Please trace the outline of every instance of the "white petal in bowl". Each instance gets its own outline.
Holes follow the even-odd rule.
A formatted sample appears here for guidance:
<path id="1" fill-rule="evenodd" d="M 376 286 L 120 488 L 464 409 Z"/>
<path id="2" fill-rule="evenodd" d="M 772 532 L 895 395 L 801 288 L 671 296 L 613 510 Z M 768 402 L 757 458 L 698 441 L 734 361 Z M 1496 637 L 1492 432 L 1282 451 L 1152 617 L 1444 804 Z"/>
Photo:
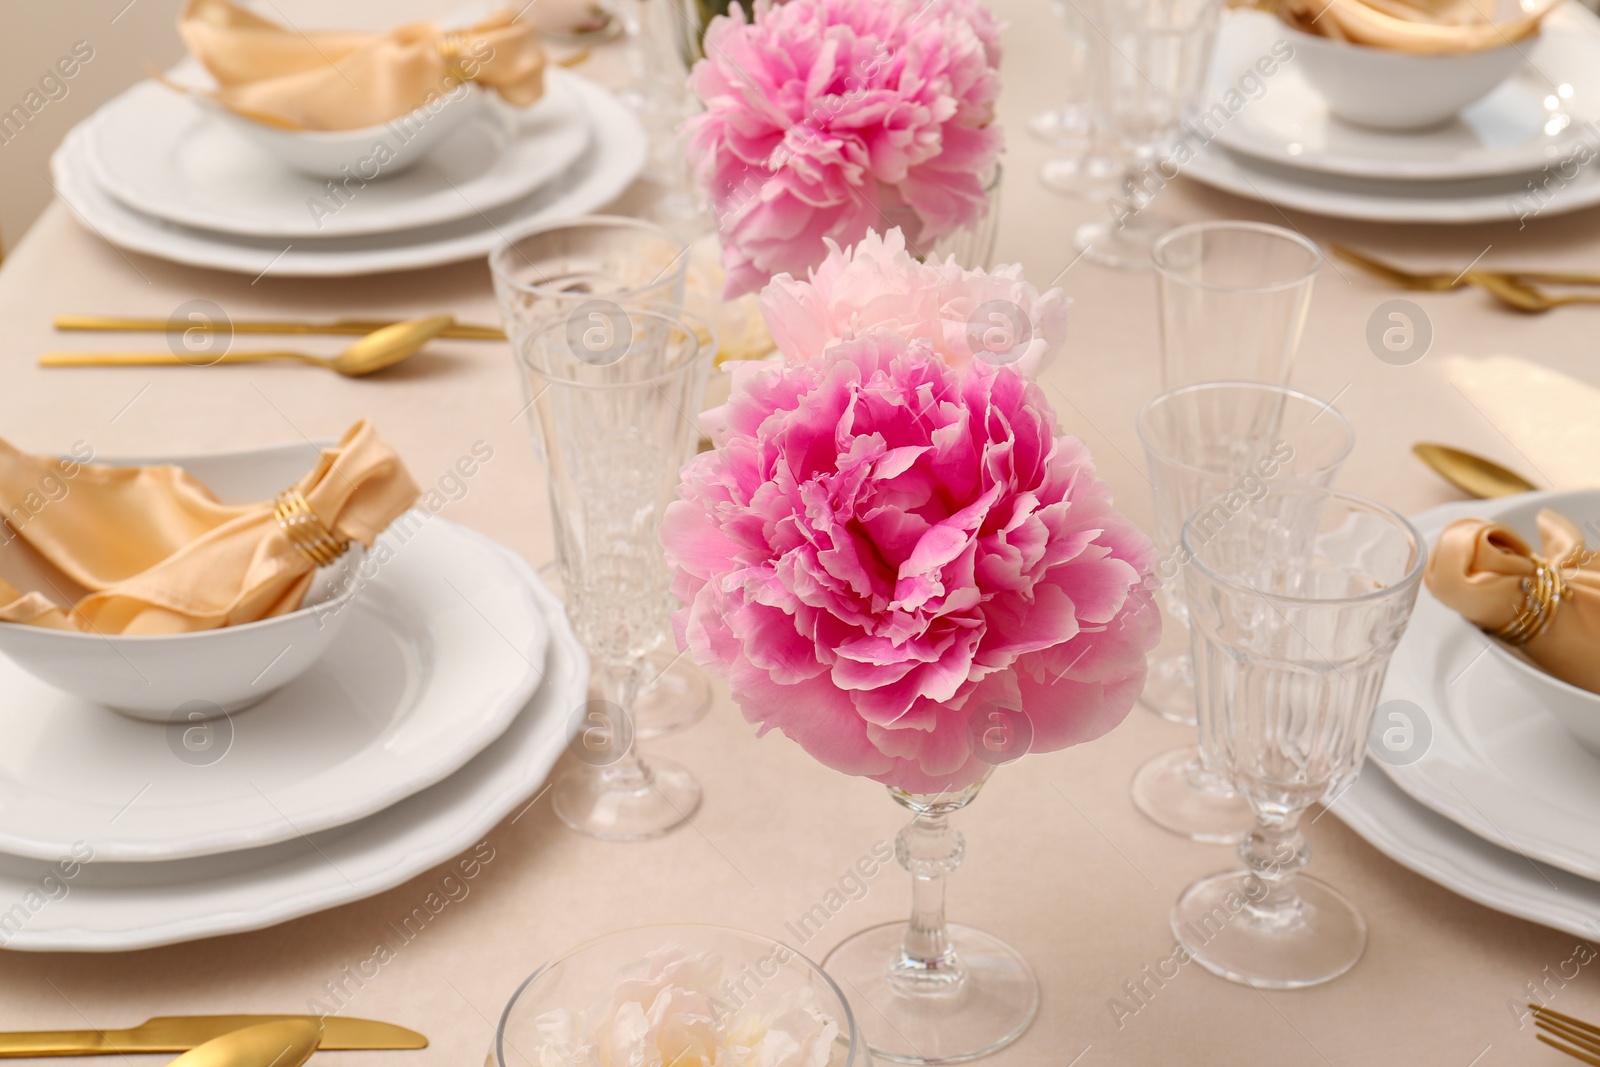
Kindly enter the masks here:
<path id="1" fill-rule="evenodd" d="M 1422 55 L 1328 39 L 1284 27 L 1283 31 L 1294 48 L 1294 61 L 1310 84 L 1324 97 L 1330 111 L 1339 118 L 1364 126 L 1395 130 L 1419 129 L 1443 123 L 1496 88 L 1522 65 L 1526 52 L 1536 37 L 1478 52 L 1455 55 Z"/>
<path id="2" fill-rule="evenodd" d="M 431 101 L 411 113 L 381 125 L 341 131 L 297 130 L 280 128 L 241 116 L 201 92 L 194 97 L 220 120 L 294 170 L 318 178 L 370 181 L 400 173 L 420 161 L 451 133 L 469 123 L 483 111 L 486 102 L 481 90 L 464 82 L 449 94 L 434 96 Z"/>
<path id="3" fill-rule="evenodd" d="M 189 721 L 202 722 L 251 707 L 308 670 L 329 647 L 351 613 L 344 610 L 360 591 L 356 571 L 365 555 L 356 544 L 342 558 L 318 573 L 301 609 L 263 621 L 199 632 L 163 635 L 103 635 L 0 622 L 0 652 L 28 673 L 57 688 L 137 719 L 166 723 L 180 710 Z"/>

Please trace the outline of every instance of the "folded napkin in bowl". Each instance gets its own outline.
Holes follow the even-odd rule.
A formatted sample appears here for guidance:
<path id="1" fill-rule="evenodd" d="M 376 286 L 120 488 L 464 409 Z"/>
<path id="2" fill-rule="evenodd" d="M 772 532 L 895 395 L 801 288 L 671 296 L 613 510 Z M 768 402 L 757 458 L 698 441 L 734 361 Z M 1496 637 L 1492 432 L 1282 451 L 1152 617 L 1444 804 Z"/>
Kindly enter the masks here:
<path id="1" fill-rule="evenodd" d="M 1546 508 L 1537 517 L 1543 552 L 1537 553 L 1507 525 L 1476 519 L 1457 520 L 1442 532 L 1425 571 L 1425 582 L 1435 597 L 1492 635 L 1522 647 L 1527 657 L 1554 677 L 1585 690 L 1600 693 L 1600 555 L 1587 549 L 1578 527 L 1564 517 Z"/>
<path id="2" fill-rule="evenodd" d="M 514 105 L 527 106 L 542 96 L 545 59 L 535 28 L 507 7 L 463 30 L 447 32 L 430 22 L 409 23 L 383 34 L 317 31 L 305 33 L 268 21 L 225 0 L 190 0 L 179 19 L 179 33 L 189 50 L 219 83 L 209 96 L 244 117 L 293 129 L 336 131 L 378 126 L 408 114 L 468 81 L 492 88 Z"/>
<path id="3" fill-rule="evenodd" d="M 277 501 L 235 505 L 220 503 L 206 487 L 177 466 L 113 467 L 27 455 L 0 441 L 0 535 L 11 538 L 0 550 L 24 571 L 49 591 L 25 590 L 0 577 L 0 622 L 111 634 L 163 634 L 199 631 L 262 620 L 299 609 L 317 568 L 318 547 L 277 517 L 283 506 Z M 323 451 L 314 468 L 279 500 L 303 501 L 314 519 L 302 517 L 302 527 L 331 535 L 330 542 L 358 541 L 369 549 L 377 535 L 417 500 L 420 491 L 396 454 L 364 420 L 352 427 L 335 447 Z M 59 602 L 79 597 L 69 608 Z"/>

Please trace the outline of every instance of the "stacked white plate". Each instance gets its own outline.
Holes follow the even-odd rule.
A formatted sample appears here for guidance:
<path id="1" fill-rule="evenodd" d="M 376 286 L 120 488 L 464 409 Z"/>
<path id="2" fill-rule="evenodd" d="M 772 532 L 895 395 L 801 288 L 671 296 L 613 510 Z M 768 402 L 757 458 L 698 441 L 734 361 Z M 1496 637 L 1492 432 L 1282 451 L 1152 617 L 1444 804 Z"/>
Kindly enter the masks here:
<path id="1" fill-rule="evenodd" d="M 1517 47 L 1526 53 L 1526 63 L 1498 88 L 1444 125 L 1422 130 L 1384 131 L 1357 126 L 1335 118 L 1292 60 L 1276 62 L 1290 34 L 1276 18 L 1258 11 L 1235 11 L 1222 19 L 1210 88 L 1216 101 L 1232 90 L 1237 108 L 1216 113 L 1206 127 L 1210 143 L 1181 172 L 1208 185 L 1277 206 L 1344 218 L 1390 222 L 1467 223 L 1512 220 L 1568 212 L 1600 203 L 1600 93 L 1600 19 L 1579 3 L 1566 3 L 1545 20 L 1540 36 Z M 1264 78 L 1255 65 L 1266 56 L 1274 73 Z"/>
<path id="2" fill-rule="evenodd" d="M 1387 675 L 1375 732 L 1403 730 L 1386 752 L 1377 741 L 1357 782 L 1331 804 L 1330 810 L 1381 851 L 1403 865 L 1460 894 L 1492 908 L 1585 937 L 1600 933 L 1600 758 L 1582 747 L 1528 686 L 1523 670 L 1489 644 L 1491 639 L 1424 591 Z M 1539 494 L 1446 505 L 1414 519 L 1430 543 L 1454 519 L 1502 517 L 1537 545 L 1532 519 L 1540 507 L 1550 507 L 1588 529 L 1600 521 L 1600 490 Z"/>
<path id="3" fill-rule="evenodd" d="M 420 510 L 409 513 L 383 535 L 357 574 L 361 589 L 336 640 L 312 669 L 252 708 L 212 722 L 189 723 L 177 708 L 169 725 L 137 721 L 50 688 L 1 657 L 0 746 L 0 900 L 16 903 L 0 915 L 0 947 L 16 950 L 124 951 L 263 927 L 384 891 L 472 847 L 498 822 L 533 797 L 569 740 L 573 712 L 586 700 L 588 667 L 558 602 L 520 557 L 463 527 Z M 262 500 L 302 475 L 316 450 L 300 445 L 248 453 L 175 459 L 227 500 Z"/>
<path id="4" fill-rule="evenodd" d="M 418 268 L 485 256 L 503 234 L 522 226 L 590 213 L 622 193 L 644 167 L 648 138 L 633 113 L 605 89 L 567 70 L 550 68 L 543 99 L 522 110 L 490 97 L 413 168 L 365 181 L 332 184 L 297 172 L 238 132 L 229 121 L 195 99 L 153 81 L 140 83 L 113 100 L 68 134 L 51 161 L 56 190 L 88 228 L 121 247 L 186 264 L 258 275 L 269 269 L 274 276 L 353 275 Z M 191 62 L 173 71 L 177 79 L 202 80 Z"/>

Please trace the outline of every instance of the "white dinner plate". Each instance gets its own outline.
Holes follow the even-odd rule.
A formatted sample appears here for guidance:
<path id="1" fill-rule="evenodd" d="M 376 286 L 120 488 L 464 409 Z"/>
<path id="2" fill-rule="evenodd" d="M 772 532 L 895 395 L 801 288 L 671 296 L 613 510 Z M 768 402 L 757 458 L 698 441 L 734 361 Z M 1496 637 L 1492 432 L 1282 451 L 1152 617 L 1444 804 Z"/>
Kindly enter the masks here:
<path id="1" fill-rule="evenodd" d="M 1330 217 L 1379 222 L 1457 224 L 1505 221 L 1519 222 L 1529 218 L 1555 216 L 1600 204 L 1600 168 L 1592 164 L 1573 168 L 1570 180 L 1553 181 L 1536 196 L 1528 186 L 1539 174 L 1479 178 L 1460 181 L 1380 181 L 1300 170 L 1234 153 L 1213 142 L 1181 168 L 1181 173 L 1200 182 L 1246 198 L 1265 202 L 1281 209 L 1293 209 Z"/>
<path id="2" fill-rule="evenodd" d="M 0 852 L 54 860 L 83 843 L 102 861 L 160 861 L 254 848 L 343 825 L 378 811 L 452 774 L 506 730 L 539 685 L 549 628 L 525 566 L 469 530 L 419 508 L 385 532 L 356 575 L 361 587 L 347 621 L 327 652 L 306 673 L 253 707 L 208 724 L 190 723 L 177 707 L 169 725 L 135 720 L 52 688 L 0 656 L 0 814 Z M 228 478 L 231 463 L 212 459 L 203 479 L 225 500 L 261 499 L 276 490 L 243 484 L 259 464 L 237 466 L 244 477 Z M 277 451 L 284 472 L 303 472 L 315 450 L 299 446 Z M 270 482 L 281 489 L 297 473 Z"/>
<path id="3" fill-rule="evenodd" d="M 1384 775 L 1368 764 L 1355 783 L 1335 800 L 1329 811 L 1385 855 L 1405 867 L 1451 891 L 1497 911 L 1590 939 L 1600 932 L 1600 883 L 1531 861 L 1514 852 L 1497 847 L 1412 800 Z"/>
<path id="4" fill-rule="evenodd" d="M 1490 638 L 1423 590 L 1411 621 L 1391 663 L 1380 702 L 1406 700 L 1422 710 L 1427 733 L 1420 757 L 1407 764 L 1380 763 L 1397 786 L 1418 802 L 1494 844 L 1590 879 L 1600 879 L 1600 760 L 1581 746 L 1524 685 L 1520 671 L 1488 647 Z M 1432 541 L 1451 519 L 1467 516 L 1492 518 L 1512 507 L 1532 513 L 1539 506 L 1552 506 L 1582 526 L 1600 520 L 1600 490 L 1527 494 L 1436 509 L 1416 518 L 1417 527 Z"/>
<path id="5" fill-rule="evenodd" d="M 574 217 L 594 211 L 619 196 L 643 169 L 649 140 L 637 117 L 607 90 L 575 75 L 571 86 L 591 118 L 591 145 L 565 173 L 526 197 L 464 219 L 400 232 L 338 238 L 277 239 L 227 234 L 177 225 L 133 210 L 106 193 L 93 178 L 86 158 L 85 131 L 81 126 L 70 132 L 52 158 L 52 174 L 57 192 L 85 227 L 121 247 L 180 263 L 253 275 L 296 276 L 351 276 L 414 269 L 483 257 L 511 230 L 537 223 Z"/>
<path id="6" fill-rule="evenodd" d="M 479 534 L 455 527 L 480 550 L 498 554 L 537 606 L 549 635 L 541 668 L 544 680 L 503 733 L 451 776 L 364 819 L 261 848 L 148 864 L 107 862 L 98 854 L 82 865 L 83 849 L 46 860 L 0 855 L 0 897 L 11 909 L 0 913 L 0 948 L 33 951 L 112 951 L 133 950 L 266 927 L 385 891 L 468 849 L 537 790 L 566 747 L 587 694 L 589 664 L 566 619 L 563 607 L 521 558 Z M 309 447 L 298 445 L 183 459 L 184 466 L 209 485 L 227 486 L 246 499 L 271 494 L 303 473 Z"/>
<path id="7" fill-rule="evenodd" d="M 588 663 L 566 620 L 562 605 L 519 559 L 504 549 L 494 548 L 522 569 L 552 633 L 543 665 L 545 681 L 505 733 L 451 777 L 358 822 L 260 849 L 161 863 L 119 864 L 99 861 L 57 863 L 0 855 L 0 898 L 14 906 L 0 917 L 0 948 L 28 951 L 128 951 L 259 929 L 381 893 L 475 846 L 504 817 L 529 801 L 568 744 L 575 711 L 587 700 Z M 493 843 L 473 851 L 476 861 L 494 862 Z"/>
<path id="8" fill-rule="evenodd" d="M 193 228 L 264 237 L 327 238 L 408 230 L 471 216 L 528 195 L 566 170 L 583 152 L 590 140 L 589 118 L 574 86 L 579 77 L 560 68 L 547 70 L 545 97 L 526 110 L 513 108 L 492 97 L 418 164 L 399 174 L 351 184 L 336 196 L 323 181 L 290 169 L 196 101 L 154 81 L 141 82 L 101 108 L 87 124 L 84 157 L 96 182 L 117 200 L 143 213 Z"/>
<path id="9" fill-rule="evenodd" d="M 1600 131 L 1590 124 L 1600 121 L 1600 19 L 1580 4 L 1565 4 L 1545 20 L 1540 37 L 1524 46 L 1528 62 L 1498 88 L 1444 125 L 1424 130 L 1385 131 L 1357 126 L 1331 116 L 1320 94 L 1306 81 L 1293 59 L 1278 64 L 1273 75 L 1244 82 L 1251 95 L 1226 123 L 1214 128 L 1217 143 L 1237 152 L 1296 169 L 1370 179 L 1446 181 L 1500 175 L 1529 175 L 1568 156 L 1580 136 L 1597 150 Z M 1263 12 L 1240 10 L 1222 19 L 1211 77 L 1211 92 L 1217 96 L 1238 86 L 1256 62 L 1287 37 L 1279 20 Z"/>

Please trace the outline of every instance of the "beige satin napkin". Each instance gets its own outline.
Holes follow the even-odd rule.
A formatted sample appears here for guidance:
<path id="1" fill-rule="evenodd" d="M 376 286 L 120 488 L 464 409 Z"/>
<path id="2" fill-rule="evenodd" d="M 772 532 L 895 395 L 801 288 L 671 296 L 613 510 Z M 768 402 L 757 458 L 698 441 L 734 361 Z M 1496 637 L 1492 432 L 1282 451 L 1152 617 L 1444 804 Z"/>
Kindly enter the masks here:
<path id="1" fill-rule="evenodd" d="M 219 87 L 208 95 L 243 116 L 287 128 L 327 131 L 357 129 L 387 123 L 453 91 L 460 82 L 471 81 L 495 90 L 510 103 L 524 107 L 542 96 L 545 59 L 535 28 L 506 7 L 463 31 L 445 32 L 432 22 L 409 23 L 383 34 L 321 31 L 303 32 L 268 21 L 225 0 L 190 0 L 179 19 L 179 33 L 189 50 L 215 78 Z"/>
<path id="2" fill-rule="evenodd" d="M 23 454 L 0 440 L 0 536 L 18 539 L 87 595 L 68 607 L 60 585 L 26 592 L 0 578 L 0 621 L 103 633 L 158 634 L 206 630 L 260 620 L 298 609 L 317 568 L 275 518 L 274 501 L 237 505 L 223 504 L 197 480 L 176 466 L 110 467 Z M 370 547 L 378 534 L 415 502 L 420 492 L 397 455 L 364 420 L 351 428 L 294 487 L 331 534 Z M 16 543 L 7 543 L 0 552 L 18 552 Z"/>
<path id="3" fill-rule="evenodd" d="M 1477 519 L 1457 520 L 1443 531 L 1425 570 L 1425 583 L 1436 598 L 1490 633 L 1536 618 L 1541 599 L 1553 613 L 1540 631 L 1522 646 L 1528 657 L 1553 676 L 1584 689 L 1600 693 L 1600 560 L 1586 548 L 1582 532 L 1566 518 L 1546 508 L 1537 518 L 1542 544 L 1537 561 L 1532 548 L 1507 526 Z M 1541 562 L 1560 572 L 1556 588 L 1565 590 L 1560 599 L 1531 597 L 1524 583 L 1537 587 Z"/>

